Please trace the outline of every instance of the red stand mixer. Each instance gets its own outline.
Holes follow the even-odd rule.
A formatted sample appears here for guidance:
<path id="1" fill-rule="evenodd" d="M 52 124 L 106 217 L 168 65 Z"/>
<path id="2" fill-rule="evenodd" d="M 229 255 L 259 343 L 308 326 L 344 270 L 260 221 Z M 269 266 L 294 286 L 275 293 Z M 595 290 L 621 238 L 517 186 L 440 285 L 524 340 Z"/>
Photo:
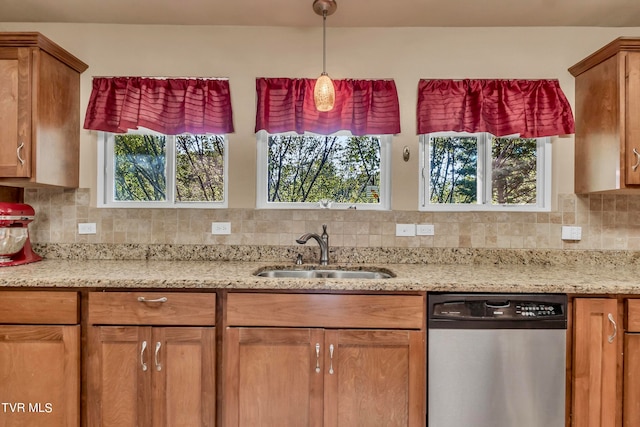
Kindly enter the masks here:
<path id="1" fill-rule="evenodd" d="M 0 202 L 0 267 L 19 265 L 39 261 L 43 258 L 35 253 L 32 249 L 29 237 L 28 224 L 34 220 L 35 216 L 35 211 L 30 205 L 19 203 Z"/>

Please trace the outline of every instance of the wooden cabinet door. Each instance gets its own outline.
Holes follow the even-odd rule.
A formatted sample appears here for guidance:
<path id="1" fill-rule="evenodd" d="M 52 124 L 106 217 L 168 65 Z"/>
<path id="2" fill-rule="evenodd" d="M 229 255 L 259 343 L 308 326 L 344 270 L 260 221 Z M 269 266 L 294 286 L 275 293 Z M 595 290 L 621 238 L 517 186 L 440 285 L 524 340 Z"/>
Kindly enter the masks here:
<path id="1" fill-rule="evenodd" d="M 153 372 L 152 378 L 153 400 L 153 426 L 158 427 L 215 427 L 215 407 L 216 403 L 215 386 L 215 327 L 158 327 L 153 329 L 152 350 L 152 360 L 150 368 Z"/>
<path id="2" fill-rule="evenodd" d="M 34 426 L 67 427 L 79 427 L 80 421 L 80 327 L 76 325 L 72 326 L 44 326 L 0 325 L 0 427 L 30 427 Z"/>
<path id="3" fill-rule="evenodd" d="M 627 185 L 640 185 L 640 120 L 638 119 L 640 116 L 640 53 L 634 52 L 627 52 L 625 56 L 625 103 L 624 107 L 625 113 L 625 130 L 624 134 L 625 142 L 626 159 L 622 160 L 625 167 L 626 172 L 625 176 Z"/>
<path id="4" fill-rule="evenodd" d="M 30 86 L 31 48 L 10 48 L 0 48 L 0 117 L 2 121 L 0 128 L 0 177 L 29 177 L 31 173 L 31 94 Z"/>
<path id="5" fill-rule="evenodd" d="M 617 378 L 618 350 L 620 336 L 616 336 L 616 329 L 621 326 L 618 316 L 618 307 L 616 299 L 597 298 L 575 298 L 574 328 L 572 411 L 572 426 L 577 427 L 616 427 L 617 392 L 618 384 Z"/>
<path id="6" fill-rule="evenodd" d="M 88 408 L 88 426 L 111 427 L 215 427 L 215 327 L 191 327 L 93 326 L 89 331 Z"/>
<path id="7" fill-rule="evenodd" d="M 640 333 L 630 333 L 625 334 L 624 353 L 624 382 L 623 427 L 636 427 L 640 425 Z"/>
<path id="8" fill-rule="evenodd" d="M 322 347 L 324 342 L 322 329 L 294 328 L 239 328 L 233 327 L 226 330 L 224 386 L 223 423 L 224 427 L 272 427 L 276 426 L 319 427 L 323 426 L 323 377 L 326 366 L 323 365 L 322 355 L 326 353 Z"/>
<path id="9" fill-rule="evenodd" d="M 326 427 L 350 426 L 357 427 L 421 427 L 426 425 L 425 402 L 425 337 L 421 331 L 389 330 L 326 330 L 325 345 L 325 423 Z"/>
<path id="10" fill-rule="evenodd" d="M 151 427 L 152 413 L 152 404 L 150 396 L 154 352 L 150 327 L 91 326 L 89 330 L 89 342 L 87 391 L 88 425 L 92 427 Z"/>

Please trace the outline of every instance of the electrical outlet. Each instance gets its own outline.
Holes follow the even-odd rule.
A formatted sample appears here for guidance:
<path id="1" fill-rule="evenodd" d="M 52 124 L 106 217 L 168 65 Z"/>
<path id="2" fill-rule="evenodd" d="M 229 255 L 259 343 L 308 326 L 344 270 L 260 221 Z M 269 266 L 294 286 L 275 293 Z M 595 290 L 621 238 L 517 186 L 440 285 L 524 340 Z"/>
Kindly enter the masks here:
<path id="1" fill-rule="evenodd" d="M 231 223 L 229 222 L 212 222 L 211 227 L 211 233 L 215 235 L 227 235 L 231 234 Z"/>
<path id="2" fill-rule="evenodd" d="M 97 230 L 96 229 L 96 223 L 78 223 L 78 234 L 96 234 Z"/>
<path id="3" fill-rule="evenodd" d="M 416 228 L 415 224 L 396 224 L 396 236 L 415 236 L 416 234 Z"/>
<path id="4" fill-rule="evenodd" d="M 434 234 L 434 225 L 432 224 L 420 224 L 416 225 L 416 234 L 420 236 L 433 236 Z"/>
<path id="5" fill-rule="evenodd" d="M 578 241 L 581 240 L 581 227 L 575 226 L 562 226 L 562 230 L 561 235 L 562 240 Z"/>

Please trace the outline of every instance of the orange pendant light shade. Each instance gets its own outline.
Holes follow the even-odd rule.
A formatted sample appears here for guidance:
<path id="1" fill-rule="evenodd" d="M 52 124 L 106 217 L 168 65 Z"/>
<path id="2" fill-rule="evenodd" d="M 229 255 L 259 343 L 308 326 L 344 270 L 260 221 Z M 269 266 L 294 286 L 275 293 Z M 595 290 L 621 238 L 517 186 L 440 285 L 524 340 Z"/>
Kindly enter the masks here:
<path id="1" fill-rule="evenodd" d="M 335 102 L 335 90 L 333 82 L 327 74 L 323 73 L 317 80 L 314 87 L 314 100 L 317 111 L 326 112 L 332 110 Z"/>

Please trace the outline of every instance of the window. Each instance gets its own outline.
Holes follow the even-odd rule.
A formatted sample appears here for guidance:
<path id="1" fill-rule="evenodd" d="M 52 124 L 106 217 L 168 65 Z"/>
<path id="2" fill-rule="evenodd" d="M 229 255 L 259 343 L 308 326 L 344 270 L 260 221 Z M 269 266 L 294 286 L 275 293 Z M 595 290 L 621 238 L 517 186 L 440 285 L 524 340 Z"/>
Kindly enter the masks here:
<path id="1" fill-rule="evenodd" d="M 99 176 L 98 188 L 102 192 L 99 196 L 99 206 L 112 207 L 197 207 L 222 208 L 227 207 L 226 189 L 227 157 L 225 135 L 165 135 L 151 131 L 131 131 L 125 134 L 102 133 L 99 146 L 99 170 L 104 171 Z"/>
<path id="2" fill-rule="evenodd" d="M 389 209 L 390 204 L 389 189 L 389 164 L 391 136 L 352 136 L 342 133 L 327 135 L 287 133 L 275 134 L 259 131 L 258 136 L 258 176 L 257 207 L 262 208 L 326 208 Z"/>
<path id="3" fill-rule="evenodd" d="M 420 210 L 495 210 L 546 211 L 550 210 L 551 195 L 551 148 L 549 138 L 496 137 L 487 133 L 468 133 L 442 132 L 422 135 L 420 145 L 421 151 Z"/>

